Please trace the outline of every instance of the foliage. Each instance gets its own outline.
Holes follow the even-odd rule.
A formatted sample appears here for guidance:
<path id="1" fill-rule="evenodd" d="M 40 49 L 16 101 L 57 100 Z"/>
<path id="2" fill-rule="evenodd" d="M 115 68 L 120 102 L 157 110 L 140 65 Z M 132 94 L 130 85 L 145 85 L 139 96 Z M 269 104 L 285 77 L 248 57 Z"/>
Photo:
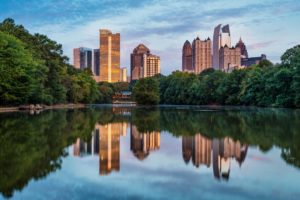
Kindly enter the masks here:
<path id="1" fill-rule="evenodd" d="M 32 103 L 40 103 L 51 104 L 71 102 L 74 103 L 91 103 L 98 100 L 99 91 L 96 83 L 89 72 L 76 70 L 68 64 L 68 58 L 63 55 L 62 45 L 55 42 L 44 35 L 38 34 L 31 35 L 22 25 L 16 25 L 12 19 L 5 19 L 0 25 L 1 38 L 0 45 L 0 68 L 1 72 L 0 83 L 0 92 L 1 100 L 0 105 L 14 105 Z"/>
<path id="2" fill-rule="evenodd" d="M 136 102 L 141 105 L 154 105 L 159 103 L 159 86 L 158 81 L 154 78 L 141 78 L 143 79 L 139 79 L 133 89 L 132 95 Z"/>
<path id="3" fill-rule="evenodd" d="M 43 93 L 42 83 L 45 81 L 45 73 L 47 72 L 47 68 L 44 67 L 42 61 L 34 58 L 30 51 L 28 51 L 23 43 L 19 40 L 14 37 L 4 33 L 0 31 L 0 92 L 1 104 L 26 103 L 34 99 L 41 100 L 47 95 Z"/>
<path id="4" fill-rule="evenodd" d="M 206 105 L 216 104 L 221 105 L 239 105 L 273 107 L 300 107 L 300 45 L 286 51 L 282 57 L 282 63 L 274 65 L 269 60 L 264 60 L 256 65 L 243 69 L 235 70 L 230 73 L 224 73 L 218 70 L 210 69 L 205 70 L 197 76 L 189 73 L 177 71 L 166 77 L 158 77 L 159 84 L 160 100 L 161 104 Z"/>

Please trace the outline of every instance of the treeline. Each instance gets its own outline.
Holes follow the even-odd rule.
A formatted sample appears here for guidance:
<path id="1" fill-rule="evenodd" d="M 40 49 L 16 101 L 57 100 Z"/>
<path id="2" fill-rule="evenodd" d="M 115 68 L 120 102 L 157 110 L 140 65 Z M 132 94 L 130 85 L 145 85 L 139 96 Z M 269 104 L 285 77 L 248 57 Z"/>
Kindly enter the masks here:
<path id="1" fill-rule="evenodd" d="M 138 81 L 133 91 L 133 95 L 138 104 L 156 104 L 201 105 L 240 105 L 270 107 L 300 107 L 300 44 L 286 51 L 281 57 L 281 63 L 275 65 L 267 60 L 261 61 L 258 65 L 254 65 L 248 68 L 236 70 L 230 73 L 225 73 L 218 70 L 208 69 L 198 75 L 187 73 L 177 71 L 168 76 L 157 76 L 152 78 L 142 79 Z"/>
<path id="2" fill-rule="evenodd" d="M 89 103 L 97 101 L 100 94 L 98 86 L 91 76 L 90 70 L 81 71 L 74 69 L 68 62 L 68 58 L 63 55 L 62 45 L 61 45 L 44 35 L 38 34 L 31 34 L 21 25 L 16 25 L 12 19 L 5 19 L 0 25 L 0 105 L 15 105 L 31 103 L 56 104 L 70 102 L 75 103 L 79 102 L 84 103 Z"/>

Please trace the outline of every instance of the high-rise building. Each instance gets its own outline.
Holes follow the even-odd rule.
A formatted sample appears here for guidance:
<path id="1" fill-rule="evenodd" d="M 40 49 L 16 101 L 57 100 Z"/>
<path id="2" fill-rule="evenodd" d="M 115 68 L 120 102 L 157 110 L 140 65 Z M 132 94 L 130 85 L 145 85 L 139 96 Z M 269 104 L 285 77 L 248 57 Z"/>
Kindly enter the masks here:
<path id="1" fill-rule="evenodd" d="M 231 38 L 229 25 L 222 26 L 220 23 L 214 30 L 213 41 L 213 62 L 212 64 L 214 69 L 220 70 L 219 57 L 219 51 L 221 48 L 226 46 L 231 47 Z"/>
<path id="2" fill-rule="evenodd" d="M 192 47 L 192 66 L 195 73 L 198 74 L 202 72 L 204 70 L 212 67 L 211 47 L 211 42 L 210 38 L 206 39 L 207 40 L 201 41 L 198 36 L 197 38 L 193 40 Z"/>
<path id="3" fill-rule="evenodd" d="M 248 58 L 248 52 L 245 44 L 242 40 L 241 37 L 238 43 L 237 43 L 235 47 L 239 47 L 241 51 L 241 59 L 246 58 Z"/>
<path id="4" fill-rule="evenodd" d="M 88 48 L 82 47 L 78 48 L 73 49 L 73 57 L 74 67 L 82 70 L 86 68 L 90 68 L 92 71 L 92 50 Z"/>
<path id="5" fill-rule="evenodd" d="M 131 55 L 131 80 L 137 80 L 142 77 L 143 77 L 144 58 L 143 55 L 146 54 L 150 54 L 150 50 L 144 45 L 143 44 L 139 44 L 133 51 L 133 52 Z"/>
<path id="6" fill-rule="evenodd" d="M 93 52 L 93 64 L 94 64 L 93 68 L 93 72 L 94 76 L 100 76 L 100 49 L 94 49 Z"/>
<path id="7" fill-rule="evenodd" d="M 154 76 L 155 75 L 160 73 L 160 57 L 155 55 L 149 54 L 150 55 L 144 54 L 144 61 L 143 74 L 143 78 L 150 77 Z"/>
<path id="8" fill-rule="evenodd" d="M 120 79 L 122 82 L 127 82 L 127 69 L 128 68 L 125 67 L 121 68 L 121 69 L 120 73 L 121 71 L 120 76 L 121 76 Z"/>
<path id="9" fill-rule="evenodd" d="M 230 72 L 234 69 L 239 69 L 241 66 L 241 51 L 239 47 L 233 48 L 229 48 L 226 44 L 225 47 L 221 47 L 220 51 L 219 52 L 219 69 L 225 72 Z"/>
<path id="10" fill-rule="evenodd" d="M 192 61 L 192 46 L 191 44 L 187 39 L 183 46 L 182 53 L 182 71 L 189 72 L 194 72 Z"/>
<path id="11" fill-rule="evenodd" d="M 151 54 L 149 49 L 143 44 L 139 44 L 133 51 L 131 55 L 131 80 L 139 80 L 137 79 L 153 76 L 159 73 L 160 73 L 160 58 L 157 56 Z"/>
<path id="12" fill-rule="evenodd" d="M 100 75 L 98 81 L 112 82 L 116 82 L 120 81 L 120 35 L 119 33 L 113 34 L 110 30 L 100 29 Z"/>

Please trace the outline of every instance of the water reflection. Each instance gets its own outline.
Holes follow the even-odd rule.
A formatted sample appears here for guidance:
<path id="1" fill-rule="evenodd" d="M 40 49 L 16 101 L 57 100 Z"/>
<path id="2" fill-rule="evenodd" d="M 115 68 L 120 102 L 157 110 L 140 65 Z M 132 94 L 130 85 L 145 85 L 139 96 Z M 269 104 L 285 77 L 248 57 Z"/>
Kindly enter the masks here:
<path id="1" fill-rule="evenodd" d="M 99 156 L 99 175 L 107 175 L 114 171 L 118 172 L 120 169 L 120 136 L 126 136 L 128 126 L 130 130 L 130 149 L 135 157 L 136 158 L 141 161 L 148 157 L 151 151 L 160 150 L 160 137 L 161 133 L 157 131 L 139 132 L 137 126 L 124 122 L 122 123 L 110 123 L 105 125 L 97 124 L 96 125 L 89 142 L 85 142 L 78 137 L 73 145 L 73 156 L 79 157 L 92 156 Z M 194 166 L 198 168 L 203 165 L 209 168 L 212 166 L 214 177 L 221 180 L 229 180 L 231 161 L 234 160 L 241 166 L 247 156 L 248 145 L 239 143 L 241 141 L 235 141 L 231 138 L 227 137 L 220 139 L 211 139 L 198 133 L 193 136 L 182 136 L 182 154 L 184 162 L 187 164 L 191 161 Z"/>
<path id="2" fill-rule="evenodd" d="M 201 171 L 204 167 L 211 171 L 211 176 L 219 180 L 232 180 L 232 173 L 236 163 L 243 169 L 248 163 L 244 161 L 249 159 L 250 146 L 255 147 L 262 153 L 268 152 L 274 147 L 278 148 L 281 153 L 279 157 L 289 165 L 298 169 L 300 165 L 300 113 L 296 110 L 277 110 L 267 109 L 245 110 L 220 110 L 216 112 L 203 112 L 194 108 L 190 109 L 172 107 L 168 108 L 118 108 L 104 107 L 106 108 L 78 110 L 72 111 L 67 110 L 42 112 L 38 115 L 32 115 L 25 113 L 0 114 L 0 144 L 1 148 L 0 159 L 0 193 L 6 197 L 11 197 L 16 190 L 22 191 L 31 180 L 43 182 L 50 174 L 61 170 L 64 166 L 63 159 L 68 156 L 68 146 L 72 147 L 72 155 L 79 158 L 77 162 L 83 162 L 84 158 L 92 156 L 97 158 L 97 174 L 102 175 L 118 174 L 122 173 L 121 160 L 127 158 L 122 158 L 121 150 L 127 149 L 141 168 L 153 154 L 167 153 L 166 149 L 177 153 L 181 160 L 176 165 L 181 166 L 186 164 Z M 163 139 L 165 134 L 179 142 L 170 147 L 165 145 L 170 142 Z M 121 138 L 128 139 L 128 145 L 122 146 Z"/>
<path id="3" fill-rule="evenodd" d="M 143 160 L 149 155 L 150 151 L 156 150 L 160 148 L 160 132 L 156 131 L 149 132 L 145 132 L 143 133 L 139 132 L 136 126 L 131 126 L 131 130 L 130 141 L 131 151 L 133 152 L 134 156 L 140 160 Z"/>
<path id="4" fill-rule="evenodd" d="M 191 159 L 193 164 L 193 165 L 197 167 L 204 165 L 210 167 L 212 161 L 213 169 L 213 173 L 215 178 L 228 180 L 230 172 L 231 160 L 236 160 L 239 164 L 241 166 L 245 159 L 247 154 L 248 145 L 242 144 L 238 141 L 233 141 L 233 139 L 226 137 L 222 139 L 210 139 L 200 134 L 196 134 L 195 136 L 182 136 L 182 151 L 183 159 L 187 165 Z"/>

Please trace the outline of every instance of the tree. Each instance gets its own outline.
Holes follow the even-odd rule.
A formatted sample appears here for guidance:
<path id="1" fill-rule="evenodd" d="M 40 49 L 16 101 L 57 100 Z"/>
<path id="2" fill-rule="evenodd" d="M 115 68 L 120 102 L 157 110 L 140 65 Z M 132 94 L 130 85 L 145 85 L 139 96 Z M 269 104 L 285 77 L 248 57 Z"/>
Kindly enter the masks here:
<path id="1" fill-rule="evenodd" d="M 291 69 L 292 70 L 293 70 L 294 75 L 293 79 L 293 83 L 292 87 L 295 93 L 295 97 L 294 102 L 297 107 L 300 107 L 300 45 L 297 45 L 292 48 L 288 49 L 281 57 L 282 64 L 283 66 Z"/>
<path id="2" fill-rule="evenodd" d="M 1 100 L 1 104 L 15 104 L 38 103 L 53 104 L 70 102 L 77 103 L 91 103 L 99 99 L 99 91 L 97 83 L 93 80 L 91 71 L 87 69 L 82 71 L 76 69 L 67 63 L 68 58 L 63 55 L 62 45 L 50 39 L 46 35 L 36 34 L 32 35 L 21 25 L 16 25 L 12 19 L 5 19 L 0 25 L 0 32 L 10 35 L 10 38 L 2 35 L 1 42 L 1 65 L 0 92 L 2 95 Z"/>
<path id="3" fill-rule="evenodd" d="M 4 33 L 0 31 L 0 94 L 1 100 L 0 104 L 6 105 L 9 104 L 14 104 L 31 103 L 36 101 L 41 100 L 45 97 L 42 84 L 46 77 L 44 75 L 48 70 L 43 66 L 43 62 L 39 59 L 35 59 L 31 52 L 27 50 L 22 42 L 14 37 Z"/>
<path id="4" fill-rule="evenodd" d="M 139 79 L 133 89 L 133 93 L 132 93 L 134 100 L 138 103 L 136 104 L 145 105 L 154 105 L 158 104 L 160 99 L 159 96 L 159 85 L 158 81 L 153 78 L 141 78 L 143 79 Z"/>

